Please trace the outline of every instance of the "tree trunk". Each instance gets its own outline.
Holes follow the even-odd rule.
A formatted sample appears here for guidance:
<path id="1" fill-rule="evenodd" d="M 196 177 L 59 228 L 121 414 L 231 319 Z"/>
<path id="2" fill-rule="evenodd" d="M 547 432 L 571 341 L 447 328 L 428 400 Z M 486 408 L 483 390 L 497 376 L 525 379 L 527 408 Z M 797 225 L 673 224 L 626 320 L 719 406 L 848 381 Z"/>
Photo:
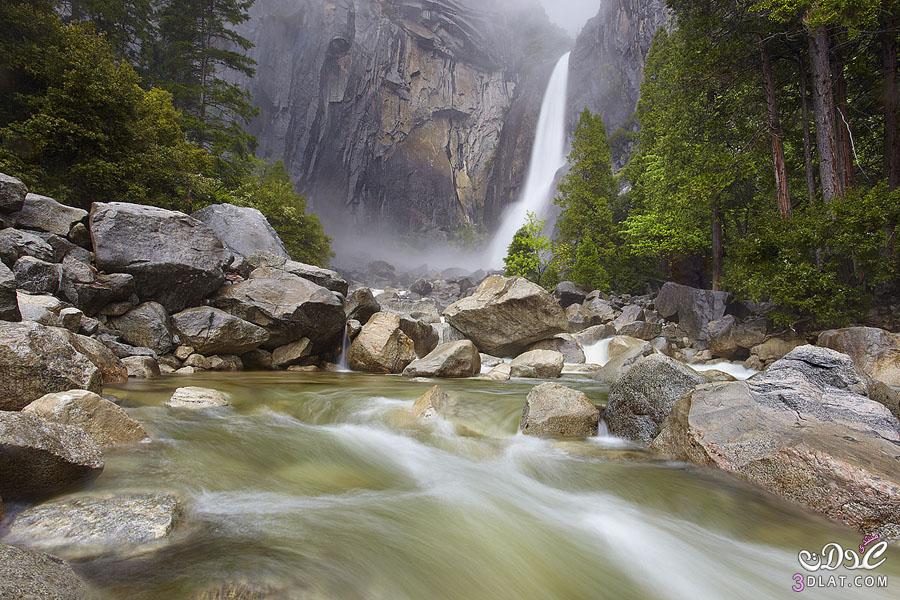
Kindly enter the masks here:
<path id="1" fill-rule="evenodd" d="M 835 119 L 835 108 L 832 84 L 832 75 L 829 55 L 830 47 L 829 32 L 823 25 L 808 29 L 808 37 L 813 79 L 814 114 L 816 125 L 816 134 L 819 157 L 820 178 L 824 200 L 829 202 L 844 195 L 845 191 L 838 164 Z"/>
<path id="2" fill-rule="evenodd" d="M 791 207 L 782 139 L 783 135 L 779 116 L 773 71 L 767 48 L 761 36 L 758 42 L 760 51 L 764 90 L 767 104 L 768 124 L 771 141 L 778 208 L 782 219 L 787 219 L 791 217 Z"/>
<path id="3" fill-rule="evenodd" d="M 799 58 L 799 68 L 800 90 L 802 113 L 802 129 L 805 171 L 808 200 L 813 201 L 816 194 L 816 187 L 814 171 L 810 126 L 809 111 L 809 103 L 807 85 L 807 72 L 805 64 L 805 58 L 801 52 Z"/>
<path id="4" fill-rule="evenodd" d="M 881 66 L 883 82 L 884 140 L 884 163 L 885 173 L 890 189 L 900 188 L 900 103 L 898 97 L 898 82 L 897 29 L 900 25 L 900 18 L 896 7 L 891 11 L 891 0 L 885 0 L 883 4 L 884 18 L 881 25 L 880 42 Z"/>
<path id="5" fill-rule="evenodd" d="M 724 259 L 723 227 L 721 219 L 721 214 L 717 203 L 714 203 L 712 210 L 712 289 L 717 291 L 721 289 L 721 285 L 722 271 Z"/>
<path id="6" fill-rule="evenodd" d="M 832 74 L 833 90 L 836 114 L 835 116 L 838 169 L 845 191 L 853 185 L 853 155 L 851 139 L 850 120 L 847 98 L 847 86 L 844 74 L 843 62 L 840 57 L 834 55 L 832 62 Z"/>

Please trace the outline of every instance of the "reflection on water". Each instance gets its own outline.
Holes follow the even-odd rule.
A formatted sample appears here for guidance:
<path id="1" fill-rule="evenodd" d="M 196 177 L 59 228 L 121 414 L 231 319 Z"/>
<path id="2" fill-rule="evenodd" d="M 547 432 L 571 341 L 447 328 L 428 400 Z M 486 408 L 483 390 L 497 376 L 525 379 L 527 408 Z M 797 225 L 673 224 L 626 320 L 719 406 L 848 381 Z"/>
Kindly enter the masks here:
<path id="1" fill-rule="evenodd" d="M 135 383 L 111 391 L 153 433 L 153 442 L 109 453 L 105 473 L 92 485 L 97 490 L 167 489 L 180 493 L 188 506 L 184 523 L 165 549 L 149 554 L 80 562 L 76 568 L 114 598 L 187 598 L 201 589 L 239 580 L 268 587 L 289 598 L 466 599 L 625 598 L 768 598 L 789 596 L 799 549 L 817 549 L 832 539 L 852 548 L 859 543 L 856 534 L 786 506 L 723 475 L 653 460 L 640 449 L 609 438 L 572 442 L 549 442 L 517 435 L 518 419 L 530 382 L 451 381 L 441 384 L 460 401 L 453 422 L 420 423 L 410 417 L 411 402 L 433 383 L 355 374 L 207 374 Z M 181 384 L 214 387 L 232 395 L 232 408 L 198 413 L 166 409 L 162 403 Z M 815 590 L 816 598 L 888 598 L 888 590 L 900 584 L 900 553 L 893 550 L 880 572 L 898 580 L 886 590 Z M 600 404 L 606 393 L 596 382 L 569 380 Z"/>

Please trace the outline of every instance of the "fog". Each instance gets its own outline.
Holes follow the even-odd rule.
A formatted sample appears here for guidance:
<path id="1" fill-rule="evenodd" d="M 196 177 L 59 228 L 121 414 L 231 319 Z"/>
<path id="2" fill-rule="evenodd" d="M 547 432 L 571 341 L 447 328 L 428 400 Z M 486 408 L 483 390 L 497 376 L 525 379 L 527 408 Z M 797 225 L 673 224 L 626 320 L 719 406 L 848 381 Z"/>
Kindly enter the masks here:
<path id="1" fill-rule="evenodd" d="M 564 28 L 573 38 L 577 36 L 586 21 L 597 13 L 603 0 L 539 0 L 544 7 L 551 21 Z"/>

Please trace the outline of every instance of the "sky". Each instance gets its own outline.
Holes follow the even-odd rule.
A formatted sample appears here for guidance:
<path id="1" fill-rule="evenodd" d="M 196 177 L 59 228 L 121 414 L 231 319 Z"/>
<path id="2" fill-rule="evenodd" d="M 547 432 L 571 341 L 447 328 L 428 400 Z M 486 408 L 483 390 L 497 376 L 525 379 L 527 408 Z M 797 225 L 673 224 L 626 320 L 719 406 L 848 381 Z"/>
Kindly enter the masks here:
<path id="1" fill-rule="evenodd" d="M 562 27 L 573 37 L 578 34 L 586 21 L 597 13 L 601 4 L 602 0 L 539 0 L 544 7 L 551 20 Z"/>

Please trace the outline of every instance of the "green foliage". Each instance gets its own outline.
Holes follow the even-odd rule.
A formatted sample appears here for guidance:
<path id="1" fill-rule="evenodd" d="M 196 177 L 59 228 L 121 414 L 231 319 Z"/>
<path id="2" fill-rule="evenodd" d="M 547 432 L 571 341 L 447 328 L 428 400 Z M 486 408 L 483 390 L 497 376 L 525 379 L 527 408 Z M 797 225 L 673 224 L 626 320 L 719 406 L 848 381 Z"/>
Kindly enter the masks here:
<path id="1" fill-rule="evenodd" d="M 552 244 L 549 238 L 543 233 L 546 225 L 545 221 L 537 219 L 534 213 L 529 211 L 527 221 L 515 235 L 509 247 L 507 255 L 504 260 L 506 276 L 519 276 L 550 289 L 558 283 L 558 273 L 553 260 Z"/>

